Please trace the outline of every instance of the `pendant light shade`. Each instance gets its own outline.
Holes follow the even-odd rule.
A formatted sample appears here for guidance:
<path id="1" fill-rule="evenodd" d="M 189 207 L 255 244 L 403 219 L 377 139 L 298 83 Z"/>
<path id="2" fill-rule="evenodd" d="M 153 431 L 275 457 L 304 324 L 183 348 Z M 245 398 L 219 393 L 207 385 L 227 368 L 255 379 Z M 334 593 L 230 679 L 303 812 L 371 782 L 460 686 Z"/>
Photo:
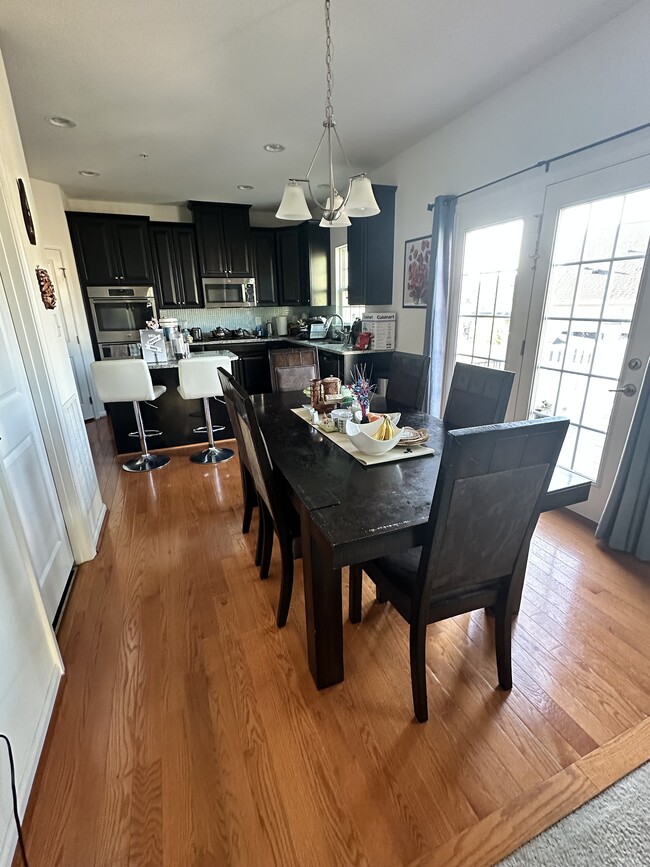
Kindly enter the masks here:
<path id="1" fill-rule="evenodd" d="M 353 174 L 336 127 L 332 102 L 332 46 L 330 12 L 331 0 L 324 0 L 325 14 L 325 47 L 326 85 L 325 118 L 322 125 L 323 131 L 305 177 L 290 179 L 284 190 L 283 197 L 275 217 L 286 220 L 306 220 L 312 217 L 300 184 L 306 185 L 310 196 L 323 215 L 319 226 L 328 228 L 350 226 L 349 217 L 369 217 L 380 213 L 372 188 L 371 180 L 364 174 Z M 325 205 L 313 192 L 310 177 L 320 151 L 323 144 L 326 150 L 329 184 L 319 184 L 330 191 Z M 345 188 L 339 193 L 335 185 L 334 159 L 333 148 L 336 144 L 348 168 L 348 178 Z"/>
<path id="2" fill-rule="evenodd" d="M 334 212 L 331 219 L 326 219 L 325 214 L 331 214 L 330 201 L 330 197 L 326 199 L 325 212 L 319 224 L 320 227 L 329 228 L 339 228 L 346 227 L 351 225 L 350 221 L 346 212 L 346 208 L 342 207 L 343 203 L 343 198 L 339 195 L 335 195 L 334 200 Z"/>
<path id="3" fill-rule="evenodd" d="M 285 186 L 281 202 L 275 217 L 279 219 L 297 221 L 302 221 L 312 219 L 312 214 L 308 207 L 303 190 L 296 181 L 289 181 Z"/>
<path id="4" fill-rule="evenodd" d="M 351 179 L 350 190 L 345 209 L 349 216 L 354 217 L 367 217 L 376 215 L 380 213 L 380 209 L 377 204 L 369 177 L 362 175 Z"/>

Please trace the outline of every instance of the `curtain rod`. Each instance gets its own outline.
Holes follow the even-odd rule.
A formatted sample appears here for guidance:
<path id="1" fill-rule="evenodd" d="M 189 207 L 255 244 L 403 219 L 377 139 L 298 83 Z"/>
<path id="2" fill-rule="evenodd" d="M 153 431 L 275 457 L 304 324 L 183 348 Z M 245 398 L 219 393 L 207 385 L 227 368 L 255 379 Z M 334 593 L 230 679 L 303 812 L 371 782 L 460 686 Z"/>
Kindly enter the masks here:
<path id="1" fill-rule="evenodd" d="M 592 149 L 643 130 L 650 128 L 650 122 L 643 124 L 589 144 L 561 154 L 548 159 L 542 160 L 525 168 L 459 194 L 452 198 L 459 199 L 485 189 L 533 170 L 544 167 L 546 172 L 548 172 L 551 164 L 566 158 Z M 433 211 L 435 206 L 434 203 L 430 203 L 426 206 L 429 211 Z"/>

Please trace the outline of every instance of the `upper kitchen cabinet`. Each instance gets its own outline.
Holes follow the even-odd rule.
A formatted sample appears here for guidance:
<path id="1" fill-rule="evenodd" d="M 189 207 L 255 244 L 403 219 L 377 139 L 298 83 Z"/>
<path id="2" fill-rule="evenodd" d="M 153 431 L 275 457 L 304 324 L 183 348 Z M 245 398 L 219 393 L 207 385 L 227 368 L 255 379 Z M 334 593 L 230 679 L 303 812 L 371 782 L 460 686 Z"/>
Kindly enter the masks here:
<path id="1" fill-rule="evenodd" d="M 353 305 L 391 305 L 393 301 L 393 278 L 395 199 L 396 187 L 373 184 L 374 194 L 381 211 L 377 216 L 352 219 L 347 231 L 348 247 L 348 304 Z"/>
<path id="2" fill-rule="evenodd" d="M 153 285 L 154 277 L 149 244 L 148 228 L 149 220 L 145 217 L 118 216 L 80 212 L 67 213 L 80 279 L 86 285 Z"/>
<path id="3" fill-rule="evenodd" d="M 158 222 L 151 222 L 149 228 L 156 280 L 159 308 L 203 307 L 203 296 L 198 274 L 195 234 L 194 228 L 191 224 Z"/>
<path id="4" fill-rule="evenodd" d="M 251 237 L 253 261 L 253 270 L 255 281 L 257 304 L 261 306 L 278 306 L 278 289 L 276 243 L 276 231 L 272 229 L 258 228 L 251 228 Z"/>
<path id="5" fill-rule="evenodd" d="M 316 221 L 310 221 L 297 226 L 276 230 L 277 269 L 279 284 L 279 302 L 285 305 L 305 305 L 315 307 L 327 306 L 330 302 L 330 229 L 321 228 Z"/>
<path id="6" fill-rule="evenodd" d="M 248 278 L 253 277 L 253 267 L 249 219 L 249 205 L 224 204 L 190 201 L 187 206 L 193 211 L 198 248 L 200 272 L 203 277 Z"/>

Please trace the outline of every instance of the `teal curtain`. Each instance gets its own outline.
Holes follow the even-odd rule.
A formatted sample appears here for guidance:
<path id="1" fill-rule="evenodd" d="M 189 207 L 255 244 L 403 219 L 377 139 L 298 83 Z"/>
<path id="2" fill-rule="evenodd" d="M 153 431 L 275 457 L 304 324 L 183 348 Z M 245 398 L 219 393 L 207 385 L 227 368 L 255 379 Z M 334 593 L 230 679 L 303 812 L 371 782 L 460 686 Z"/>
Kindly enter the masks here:
<path id="1" fill-rule="evenodd" d="M 456 200 L 456 196 L 437 196 L 434 203 L 429 276 L 429 290 L 425 330 L 424 353 L 431 356 L 429 387 L 427 391 L 428 399 L 424 410 L 435 416 L 440 417 L 442 413 L 442 397 L 444 362 L 449 298 L 453 232 Z"/>
<path id="2" fill-rule="evenodd" d="M 603 539 L 611 548 L 635 554 L 641 560 L 650 561 L 650 367 L 644 377 L 631 425 L 613 487 L 601 519 L 596 530 L 596 538 Z"/>

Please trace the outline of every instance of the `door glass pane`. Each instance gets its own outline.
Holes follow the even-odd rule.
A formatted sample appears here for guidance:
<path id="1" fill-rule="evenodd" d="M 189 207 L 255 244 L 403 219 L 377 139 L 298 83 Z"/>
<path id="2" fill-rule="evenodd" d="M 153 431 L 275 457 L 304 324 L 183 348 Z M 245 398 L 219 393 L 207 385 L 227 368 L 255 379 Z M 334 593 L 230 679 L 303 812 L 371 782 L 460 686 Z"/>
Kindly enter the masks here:
<path id="1" fill-rule="evenodd" d="M 557 464 L 597 481 L 607 432 L 610 424 L 619 378 L 624 360 L 650 233 L 650 189 L 561 209 L 558 219 L 533 388 L 531 411 L 533 417 L 558 414 L 569 417 L 572 422 Z"/>
<path id="2" fill-rule="evenodd" d="M 517 273 L 524 223 L 521 219 L 467 232 L 465 237 L 456 352 L 456 360 L 475 364 L 503 369 L 505 365 L 515 280 Z"/>

